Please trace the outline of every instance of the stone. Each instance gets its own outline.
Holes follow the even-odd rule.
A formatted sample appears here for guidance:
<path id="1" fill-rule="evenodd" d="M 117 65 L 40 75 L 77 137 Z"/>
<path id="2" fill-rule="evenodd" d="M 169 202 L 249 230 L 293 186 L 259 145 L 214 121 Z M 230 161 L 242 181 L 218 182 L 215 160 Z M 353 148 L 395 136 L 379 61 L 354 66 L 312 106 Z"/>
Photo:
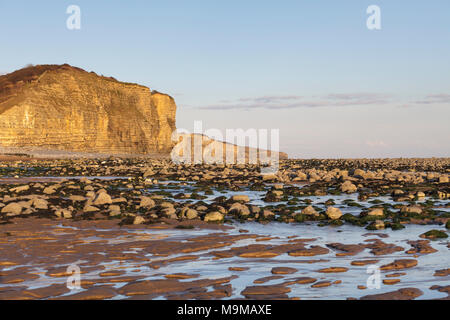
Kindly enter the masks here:
<path id="1" fill-rule="evenodd" d="M 91 184 L 92 182 L 92 181 L 85 177 L 83 177 L 79 179 L 79 182 L 82 183 L 87 184 Z"/>
<path id="2" fill-rule="evenodd" d="M 217 211 L 213 212 L 211 212 L 205 215 L 204 220 L 206 222 L 218 222 L 223 220 L 224 219 L 224 215 Z"/>
<path id="3" fill-rule="evenodd" d="M 100 210 L 100 209 L 94 206 L 90 205 L 86 205 L 83 209 L 84 212 L 95 212 Z"/>
<path id="4" fill-rule="evenodd" d="M 293 180 L 303 181 L 307 180 L 307 176 L 304 172 L 298 171 L 297 173 L 297 177 Z"/>
<path id="5" fill-rule="evenodd" d="M 374 226 L 376 230 L 381 230 L 385 228 L 385 225 L 383 221 L 381 220 L 377 220 L 375 221 L 373 226 Z"/>
<path id="6" fill-rule="evenodd" d="M 162 208 L 174 208 L 174 205 L 170 202 L 169 202 L 165 201 L 167 202 L 162 202 L 159 206 Z"/>
<path id="7" fill-rule="evenodd" d="M 35 209 L 43 210 L 47 210 L 48 208 L 48 201 L 44 199 L 38 198 L 32 200 L 32 205 L 33 205 Z"/>
<path id="8" fill-rule="evenodd" d="M 69 210 L 65 209 L 59 209 L 54 212 L 55 217 L 68 219 L 72 218 L 72 214 Z"/>
<path id="9" fill-rule="evenodd" d="M 266 174 L 262 176 L 264 182 L 265 181 L 274 181 L 278 180 L 278 177 L 274 174 Z"/>
<path id="10" fill-rule="evenodd" d="M 231 200 L 237 202 L 248 202 L 250 201 L 249 196 L 245 195 L 235 195 L 231 197 Z"/>
<path id="11" fill-rule="evenodd" d="M 338 219 L 343 215 L 340 209 L 333 207 L 328 207 L 326 211 L 326 215 L 327 215 L 329 219 L 333 220 L 337 220 Z"/>
<path id="12" fill-rule="evenodd" d="M 245 205 L 238 202 L 236 202 L 230 207 L 229 212 L 231 214 L 236 214 L 242 216 L 248 216 L 250 213 L 250 209 Z"/>
<path id="13" fill-rule="evenodd" d="M 159 212 L 168 218 L 172 219 L 176 219 L 179 217 L 176 214 L 176 209 L 173 207 L 168 207 L 164 208 Z"/>
<path id="14" fill-rule="evenodd" d="M 365 171 L 360 169 L 356 169 L 355 171 L 354 169 L 353 176 L 355 177 L 365 179 L 366 172 Z"/>
<path id="15" fill-rule="evenodd" d="M 155 175 L 155 173 L 152 169 L 148 169 L 143 173 L 143 177 L 145 178 Z M 151 184 L 152 182 L 150 179 L 149 183 Z"/>
<path id="16" fill-rule="evenodd" d="M 142 196 L 140 200 L 140 202 L 139 206 L 145 208 L 151 208 L 155 206 L 155 201 L 149 197 L 145 196 Z"/>
<path id="17" fill-rule="evenodd" d="M 121 209 L 119 205 L 110 205 L 108 209 L 109 209 L 109 215 L 112 216 L 116 216 L 121 214 Z"/>
<path id="18" fill-rule="evenodd" d="M 408 213 L 413 213 L 420 214 L 424 211 L 423 210 L 420 206 L 405 206 L 401 208 L 401 212 Z"/>
<path id="19" fill-rule="evenodd" d="M 145 223 L 145 218 L 141 216 L 135 216 L 134 221 L 133 219 L 133 224 L 136 225 L 137 225 Z"/>
<path id="20" fill-rule="evenodd" d="M 352 183 L 350 181 L 346 181 L 341 185 L 340 190 L 343 192 L 348 193 L 352 193 L 356 192 L 358 188 Z"/>
<path id="21" fill-rule="evenodd" d="M 56 190 L 54 186 L 51 186 L 44 188 L 43 193 L 46 194 L 52 194 L 56 192 Z"/>
<path id="22" fill-rule="evenodd" d="M 419 191 L 419 192 L 416 193 L 416 196 L 419 198 L 424 198 L 426 196 L 424 192 Z"/>
<path id="23" fill-rule="evenodd" d="M 277 198 L 283 197 L 281 196 L 285 193 L 281 190 L 272 190 L 270 193 L 276 197 Z"/>
<path id="24" fill-rule="evenodd" d="M 313 208 L 313 206 L 309 205 L 311 206 L 308 206 L 302 210 L 302 214 L 308 215 L 312 215 L 317 216 L 319 215 L 317 211 Z"/>
<path id="25" fill-rule="evenodd" d="M 373 208 L 375 209 L 370 209 L 368 213 L 366 214 L 369 216 L 384 216 L 384 209 L 382 208 Z"/>
<path id="26" fill-rule="evenodd" d="M 433 239 L 448 238 L 448 236 L 445 231 L 437 230 L 433 229 L 420 235 L 421 238 L 425 238 L 435 240 Z"/>
<path id="27" fill-rule="evenodd" d="M 17 203 L 13 202 L 6 205 L 6 206 L 2 208 L 1 212 L 3 213 L 15 215 L 20 215 L 23 207 Z"/>
<path id="28" fill-rule="evenodd" d="M 196 210 L 192 209 L 188 209 L 185 213 L 186 218 L 189 220 L 190 220 L 194 219 L 198 217 L 198 214 Z"/>
<path id="29" fill-rule="evenodd" d="M 443 191 L 438 191 L 437 194 L 438 194 L 438 198 L 442 200 L 444 200 L 450 198 L 450 193 L 442 192 Z"/>
<path id="30" fill-rule="evenodd" d="M 110 196 L 105 192 L 99 192 L 95 198 L 93 202 L 93 205 L 99 205 L 112 204 L 112 200 Z"/>
<path id="31" fill-rule="evenodd" d="M 116 198 L 112 199 L 112 203 L 116 204 L 119 203 L 127 203 L 127 199 L 123 197 L 118 197 L 120 198 Z"/>
<path id="32" fill-rule="evenodd" d="M 395 196 L 399 196 L 404 194 L 405 192 L 403 190 L 399 189 L 395 189 L 393 192 L 394 197 Z"/>
<path id="33" fill-rule="evenodd" d="M 262 213 L 263 217 L 266 218 L 270 218 L 275 216 L 275 215 L 272 211 L 265 209 L 264 209 Z"/>
<path id="34" fill-rule="evenodd" d="M 11 192 L 19 193 L 25 191 L 27 191 L 31 188 L 27 185 L 25 185 L 16 187 L 10 189 Z"/>
<path id="35" fill-rule="evenodd" d="M 69 195 L 69 200 L 73 201 L 71 202 L 77 202 L 84 201 L 87 199 L 83 196 L 75 195 L 71 195 L 70 197 Z"/>

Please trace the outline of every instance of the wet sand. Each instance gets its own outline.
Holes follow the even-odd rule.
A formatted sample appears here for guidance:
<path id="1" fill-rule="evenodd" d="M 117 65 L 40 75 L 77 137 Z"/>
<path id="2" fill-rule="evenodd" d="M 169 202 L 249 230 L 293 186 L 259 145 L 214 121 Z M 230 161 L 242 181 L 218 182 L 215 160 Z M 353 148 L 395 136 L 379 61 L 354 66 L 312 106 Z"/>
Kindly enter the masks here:
<path id="1" fill-rule="evenodd" d="M 3 176 L 0 183 L 0 299 L 448 299 L 450 279 L 450 243 L 447 236 L 450 217 L 448 171 L 447 160 L 426 161 L 368 162 L 374 168 L 384 165 L 383 169 L 346 171 L 344 162 L 338 162 L 339 169 L 328 168 L 322 171 L 304 168 L 300 172 L 297 166 L 317 166 L 317 163 L 288 161 L 282 163 L 285 173 L 266 180 L 251 166 L 233 168 L 176 166 L 159 160 L 150 164 L 142 160 L 110 160 L 40 161 L 30 164 L 18 161 L 2 166 Z M 81 288 L 69 289 L 67 281 L 73 279 L 73 268 L 80 270 Z M 373 271 L 379 272 L 378 288 L 371 288 Z"/>

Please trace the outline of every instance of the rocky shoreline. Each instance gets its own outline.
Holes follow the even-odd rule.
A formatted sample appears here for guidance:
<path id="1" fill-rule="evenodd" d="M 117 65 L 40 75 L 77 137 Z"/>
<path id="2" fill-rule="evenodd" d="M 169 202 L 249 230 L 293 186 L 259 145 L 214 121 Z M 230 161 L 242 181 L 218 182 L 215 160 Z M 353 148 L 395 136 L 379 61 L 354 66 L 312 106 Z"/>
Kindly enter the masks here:
<path id="1" fill-rule="evenodd" d="M 336 277 L 373 263 L 384 262 L 380 266 L 382 272 L 394 272 L 383 279 L 383 286 L 396 287 L 393 291 L 357 296 L 366 299 L 412 299 L 423 295 L 423 289 L 402 286 L 401 274 L 417 268 L 418 258 L 440 256 L 450 262 L 448 235 L 450 224 L 450 159 L 423 159 L 281 160 L 278 174 L 262 176 L 257 165 L 176 165 L 167 160 L 142 158 L 136 159 L 108 158 L 104 159 L 36 160 L 1 162 L 0 167 L 0 246 L 4 253 L 0 259 L 0 299 L 109 299 L 113 298 L 216 299 L 222 298 L 279 299 L 304 298 L 291 293 L 292 286 L 307 285 L 310 290 L 342 286 L 347 280 Z M 227 260 L 222 272 L 212 278 L 202 274 L 188 273 L 160 274 L 156 271 L 168 265 L 179 265 L 181 270 L 195 260 Z M 81 271 L 91 276 L 82 285 L 83 290 L 74 294 L 64 284 L 67 266 L 81 260 Z M 242 259 L 252 262 L 252 266 L 274 264 L 269 274 L 244 285 L 237 293 L 234 283 L 253 267 L 239 266 Z M 449 277 L 448 268 L 427 270 L 444 282 L 430 286 L 437 292 L 449 292 L 445 282 Z M 300 234 L 287 237 L 272 235 L 269 231 L 276 225 L 298 228 Z M 421 229 L 419 235 L 392 243 L 387 241 L 398 232 L 406 232 L 413 225 Z M 353 239 L 340 242 L 322 241 L 348 230 L 365 239 L 361 242 Z M 297 276 L 299 264 L 323 266 Z M 263 234 L 246 230 L 255 224 L 269 230 Z M 352 257 L 347 266 L 335 265 L 335 260 Z M 314 230 L 318 234 L 306 239 L 302 233 Z M 43 279 L 48 286 L 36 287 L 35 281 Z M 336 275 L 335 279 L 321 278 L 322 274 Z M 107 262 L 116 264 L 115 268 L 105 268 Z M 365 290 L 365 283 L 358 283 L 358 290 Z M 175 240 L 163 232 L 178 234 Z M 128 237 L 132 240 L 121 243 L 116 240 Z M 139 269 L 135 276 L 126 268 Z M 348 294 L 341 299 L 356 297 Z M 47 279 L 61 279 L 54 283 Z"/>

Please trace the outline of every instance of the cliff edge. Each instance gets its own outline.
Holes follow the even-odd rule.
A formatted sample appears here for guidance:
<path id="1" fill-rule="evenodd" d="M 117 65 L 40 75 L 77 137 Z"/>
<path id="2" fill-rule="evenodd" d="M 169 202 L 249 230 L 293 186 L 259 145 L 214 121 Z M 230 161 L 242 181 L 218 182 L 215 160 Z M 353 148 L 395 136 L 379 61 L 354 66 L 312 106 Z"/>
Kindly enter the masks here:
<path id="1" fill-rule="evenodd" d="M 36 148 L 50 150 L 112 154 L 149 154 L 154 153 L 169 154 L 173 146 L 171 135 L 175 128 L 176 105 L 173 98 L 140 85 L 120 82 L 112 78 L 101 76 L 67 65 L 43 65 L 28 67 L 0 77 L 0 147 L 11 148 Z"/>

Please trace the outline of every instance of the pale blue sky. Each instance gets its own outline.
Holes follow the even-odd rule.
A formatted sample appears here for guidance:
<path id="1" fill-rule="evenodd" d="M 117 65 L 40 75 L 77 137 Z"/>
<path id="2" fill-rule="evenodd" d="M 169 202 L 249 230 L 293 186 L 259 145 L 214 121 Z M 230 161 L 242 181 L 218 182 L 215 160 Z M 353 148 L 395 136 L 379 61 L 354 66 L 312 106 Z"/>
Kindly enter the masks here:
<path id="1" fill-rule="evenodd" d="M 110 0 L 80 1 L 10 1 L 0 0 L 0 73 L 9 72 L 29 64 L 55 64 L 66 63 L 128 82 L 136 82 L 172 95 L 178 104 L 177 127 L 192 129 L 194 120 L 203 120 L 204 128 L 280 128 L 280 148 L 294 157 L 399 157 L 450 156 L 450 2 L 446 0 L 414 1 L 371 0 L 219 1 L 114 1 Z M 366 28 L 366 8 L 373 3 L 381 8 L 382 30 L 372 32 Z M 66 9 L 71 3 L 81 7 L 81 30 L 70 31 L 66 27 Z"/>

